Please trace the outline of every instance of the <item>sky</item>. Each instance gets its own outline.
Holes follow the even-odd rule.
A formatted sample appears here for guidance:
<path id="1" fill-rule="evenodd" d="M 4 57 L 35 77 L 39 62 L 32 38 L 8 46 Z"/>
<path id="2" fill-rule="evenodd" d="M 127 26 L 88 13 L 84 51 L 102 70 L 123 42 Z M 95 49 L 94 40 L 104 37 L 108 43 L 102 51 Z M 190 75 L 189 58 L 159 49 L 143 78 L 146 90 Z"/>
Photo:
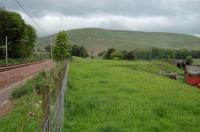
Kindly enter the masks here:
<path id="1" fill-rule="evenodd" d="M 0 0 L 0 5 L 5 7 L 6 9 L 18 12 L 22 15 L 26 22 L 30 24 L 36 28 L 39 36 L 43 36 L 52 34 L 57 32 L 61 30 L 67 30 L 81 28 L 99 28 L 119 30 L 148 31 L 146 32 L 170 32 L 177 33 L 192 34 L 200 36 L 200 0 L 18 0 L 29 13 L 35 20 L 43 29 L 38 28 L 16 3 L 14 0 Z"/>

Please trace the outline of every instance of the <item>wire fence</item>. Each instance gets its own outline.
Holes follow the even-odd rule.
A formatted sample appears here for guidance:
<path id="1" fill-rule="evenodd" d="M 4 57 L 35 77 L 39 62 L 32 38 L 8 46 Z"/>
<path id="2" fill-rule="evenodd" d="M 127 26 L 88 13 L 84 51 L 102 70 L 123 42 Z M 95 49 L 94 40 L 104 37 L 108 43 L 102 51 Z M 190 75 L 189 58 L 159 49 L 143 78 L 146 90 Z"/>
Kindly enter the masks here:
<path id="1" fill-rule="evenodd" d="M 63 127 L 64 109 L 64 99 L 65 91 L 67 87 L 67 81 L 69 66 L 69 61 L 65 61 L 64 64 L 63 73 L 62 71 L 60 79 L 57 79 L 57 97 L 55 102 L 53 106 L 51 108 L 50 102 L 49 104 L 50 100 L 49 90 L 48 86 L 44 88 L 44 100 L 43 98 L 44 112 L 45 114 L 43 120 L 42 128 L 42 132 L 61 132 Z"/>

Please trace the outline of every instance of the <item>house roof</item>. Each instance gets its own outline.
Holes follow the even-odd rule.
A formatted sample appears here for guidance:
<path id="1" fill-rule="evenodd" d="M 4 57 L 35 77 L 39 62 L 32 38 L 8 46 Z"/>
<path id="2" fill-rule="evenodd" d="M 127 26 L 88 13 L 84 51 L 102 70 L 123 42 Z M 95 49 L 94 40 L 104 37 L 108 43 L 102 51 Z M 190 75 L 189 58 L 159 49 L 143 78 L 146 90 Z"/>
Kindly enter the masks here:
<path id="1" fill-rule="evenodd" d="M 190 66 L 186 66 L 186 72 L 190 75 L 196 76 L 200 76 L 200 65 L 188 65 Z"/>

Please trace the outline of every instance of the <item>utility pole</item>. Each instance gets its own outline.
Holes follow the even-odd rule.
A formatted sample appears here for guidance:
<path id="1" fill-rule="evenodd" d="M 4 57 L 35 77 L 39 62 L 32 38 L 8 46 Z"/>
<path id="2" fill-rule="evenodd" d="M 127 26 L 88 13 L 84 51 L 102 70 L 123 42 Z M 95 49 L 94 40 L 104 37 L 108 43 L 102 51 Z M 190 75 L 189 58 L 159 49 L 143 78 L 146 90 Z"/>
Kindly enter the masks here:
<path id="1" fill-rule="evenodd" d="M 91 48 L 91 54 L 90 52 L 91 56 L 91 59 L 94 59 L 94 50 L 95 49 Z"/>
<path id="2" fill-rule="evenodd" d="M 91 58 L 92 60 L 93 58 L 93 51 L 91 47 L 91 54 L 90 52 Z"/>
<path id="3" fill-rule="evenodd" d="M 52 58 L 52 48 L 53 50 L 52 45 L 53 47 L 52 36 L 51 38 L 51 60 Z"/>
<path id="4" fill-rule="evenodd" d="M 6 38 L 6 48 L 5 46 L 6 52 L 6 66 L 8 63 L 8 47 L 7 49 L 8 45 L 7 47 L 8 40 L 7 42 L 7 35 Z"/>

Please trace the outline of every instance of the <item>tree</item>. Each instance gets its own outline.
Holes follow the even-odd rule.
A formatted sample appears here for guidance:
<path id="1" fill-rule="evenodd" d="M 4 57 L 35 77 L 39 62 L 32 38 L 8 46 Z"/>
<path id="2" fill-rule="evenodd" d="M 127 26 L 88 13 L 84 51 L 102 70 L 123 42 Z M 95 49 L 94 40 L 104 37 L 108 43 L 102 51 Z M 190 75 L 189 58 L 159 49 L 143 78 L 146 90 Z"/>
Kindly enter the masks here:
<path id="1" fill-rule="evenodd" d="M 31 54 L 32 54 L 33 51 L 35 46 L 34 44 L 36 40 L 37 37 L 35 29 L 30 25 L 26 25 L 26 29 L 27 39 L 26 37 L 27 43 L 26 45 L 27 49 L 26 47 L 27 51 L 27 56 Z"/>
<path id="2" fill-rule="evenodd" d="M 120 53 L 121 52 L 115 51 L 110 54 L 110 59 L 120 60 L 122 57 Z"/>
<path id="3" fill-rule="evenodd" d="M 64 31 L 60 31 L 57 36 L 56 41 L 56 43 L 54 47 L 53 48 L 53 58 L 57 60 L 62 60 L 68 58 L 72 57 L 71 56 L 71 47 L 69 39 L 69 36 Z"/>
<path id="4" fill-rule="evenodd" d="M 187 56 L 185 60 L 187 65 L 191 65 L 193 63 L 193 59 L 192 56 Z"/>
<path id="5" fill-rule="evenodd" d="M 135 53 L 133 51 L 129 51 L 126 56 L 126 59 L 129 60 L 135 60 Z"/>
<path id="6" fill-rule="evenodd" d="M 72 47 L 72 56 L 76 56 L 85 58 L 89 56 L 86 49 L 84 48 L 86 47 L 74 45 Z"/>
<path id="7" fill-rule="evenodd" d="M 0 46 L 3 45 L 5 45 L 5 37 L 8 36 L 8 56 L 12 58 L 26 57 L 33 53 L 34 43 L 36 39 L 36 33 L 33 27 L 29 25 L 27 25 L 20 15 L 19 13 L 7 11 L 3 9 L 0 9 Z M 4 56 L 6 55 L 0 54 L 0 56 Z"/>
<path id="8" fill-rule="evenodd" d="M 45 47 L 45 51 L 47 52 L 51 52 L 51 45 L 49 45 Z"/>
<path id="9" fill-rule="evenodd" d="M 111 49 L 108 49 L 105 53 L 103 57 L 105 59 L 112 59 L 111 56 L 112 53 L 116 51 L 114 48 L 109 48 Z"/>

